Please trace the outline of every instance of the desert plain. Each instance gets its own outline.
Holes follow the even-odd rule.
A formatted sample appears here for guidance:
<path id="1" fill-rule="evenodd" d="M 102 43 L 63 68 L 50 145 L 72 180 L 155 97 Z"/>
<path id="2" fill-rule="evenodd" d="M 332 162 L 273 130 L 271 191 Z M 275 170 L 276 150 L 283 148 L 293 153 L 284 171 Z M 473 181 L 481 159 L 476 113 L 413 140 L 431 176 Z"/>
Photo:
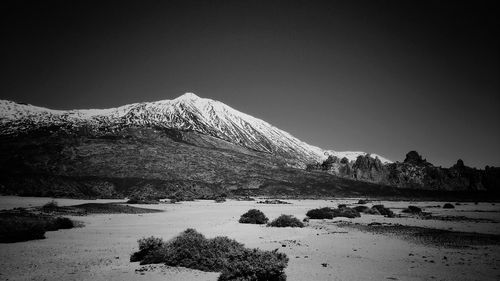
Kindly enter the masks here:
<path id="1" fill-rule="evenodd" d="M 160 210 L 164 212 L 145 214 L 92 214 L 84 216 L 68 216 L 82 226 L 76 228 L 46 232 L 46 239 L 0 244 L 0 280 L 187 280 L 217 280 L 219 273 L 202 271 L 162 265 L 142 265 L 130 262 L 130 256 L 138 247 L 137 240 L 143 237 L 155 236 L 168 240 L 188 228 L 193 228 L 208 237 L 227 236 L 242 243 L 247 247 L 268 250 L 277 249 L 288 256 L 289 261 L 285 272 L 289 281 L 324 280 L 500 280 L 500 245 L 497 238 L 500 234 L 500 204 L 485 202 L 453 202 L 455 209 L 442 209 L 446 202 L 426 201 L 382 201 L 374 199 L 365 205 L 381 204 L 395 212 L 396 217 L 390 218 L 379 215 L 362 214 L 359 218 L 339 218 L 309 221 L 304 228 L 280 228 L 238 223 L 239 217 L 249 209 L 259 209 L 271 220 L 282 214 L 291 214 L 302 220 L 308 210 L 321 207 L 335 207 L 339 204 L 356 207 L 359 197 L 329 200 L 286 200 L 289 204 L 260 204 L 255 201 L 228 200 L 222 203 L 216 203 L 212 200 L 202 200 L 183 202 L 173 204 L 139 205 L 133 206 Z M 124 202 L 122 200 L 87 200 L 2 196 L 0 200 L 0 209 L 41 206 L 52 200 L 56 200 L 60 207 L 86 203 Z M 438 239 L 423 239 L 420 234 L 413 231 L 408 226 L 420 229 L 433 229 L 492 236 L 492 241 L 462 240 L 453 245 L 440 244 Z M 419 207 L 432 216 L 425 219 L 401 212 L 410 205 Z M 394 231 L 374 231 L 369 226 L 393 226 Z M 444 234 L 436 231 L 437 236 Z"/>

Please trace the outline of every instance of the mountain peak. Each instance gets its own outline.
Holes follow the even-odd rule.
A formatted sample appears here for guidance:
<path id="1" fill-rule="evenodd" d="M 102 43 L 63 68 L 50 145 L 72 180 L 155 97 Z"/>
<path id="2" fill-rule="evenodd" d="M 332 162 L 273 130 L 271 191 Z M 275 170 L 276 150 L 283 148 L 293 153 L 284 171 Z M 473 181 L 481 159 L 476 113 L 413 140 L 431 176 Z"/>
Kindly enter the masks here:
<path id="1" fill-rule="evenodd" d="M 176 98 L 175 100 L 196 100 L 201 98 L 195 94 L 191 92 L 186 92 L 186 93 Z"/>

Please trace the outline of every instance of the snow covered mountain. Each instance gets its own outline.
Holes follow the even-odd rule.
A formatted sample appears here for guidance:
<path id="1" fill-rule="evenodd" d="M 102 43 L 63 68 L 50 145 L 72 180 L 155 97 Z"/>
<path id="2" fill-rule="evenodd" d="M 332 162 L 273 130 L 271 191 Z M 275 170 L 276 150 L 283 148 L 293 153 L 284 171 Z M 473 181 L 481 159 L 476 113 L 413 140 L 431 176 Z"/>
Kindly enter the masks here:
<path id="1" fill-rule="evenodd" d="M 53 110 L 4 100 L 0 100 L 0 135 L 15 135 L 46 127 L 58 126 L 67 130 L 77 130 L 82 127 L 98 132 L 109 132 L 129 126 L 140 127 L 150 127 L 193 131 L 214 137 L 257 151 L 273 154 L 287 158 L 294 157 L 304 163 L 315 161 L 319 162 L 331 155 L 341 158 L 345 157 L 351 161 L 356 160 L 357 156 L 368 154 L 364 152 L 341 152 L 324 150 L 301 141 L 288 133 L 275 127 L 264 121 L 238 111 L 218 101 L 199 97 L 192 93 L 187 93 L 175 99 L 125 105 L 117 108 L 103 109 L 71 110 Z M 384 163 L 392 163 L 387 159 L 375 154 L 370 154 L 371 157 L 377 157 Z"/>

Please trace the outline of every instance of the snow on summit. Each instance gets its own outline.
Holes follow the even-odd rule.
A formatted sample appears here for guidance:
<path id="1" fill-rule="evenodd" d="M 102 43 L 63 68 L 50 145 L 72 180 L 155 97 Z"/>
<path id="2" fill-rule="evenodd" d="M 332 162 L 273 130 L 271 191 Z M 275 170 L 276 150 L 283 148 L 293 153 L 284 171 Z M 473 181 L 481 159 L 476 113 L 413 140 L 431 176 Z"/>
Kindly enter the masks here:
<path id="1" fill-rule="evenodd" d="M 302 141 L 262 120 L 236 110 L 218 101 L 200 97 L 192 93 L 186 93 L 174 99 L 131 104 L 109 109 L 61 110 L 53 110 L 4 100 L 0 100 L 0 134 L 15 134 L 49 126 L 59 125 L 65 128 L 76 128 L 84 126 L 104 131 L 129 126 L 146 126 L 171 129 L 190 130 L 215 137 L 251 149 L 283 156 L 294 156 L 307 162 L 324 160 L 329 155 L 347 157 L 350 161 L 355 159 L 358 155 L 364 155 L 364 152 L 345 152 L 325 151 Z M 377 155 L 382 162 L 390 162 L 389 160 Z"/>

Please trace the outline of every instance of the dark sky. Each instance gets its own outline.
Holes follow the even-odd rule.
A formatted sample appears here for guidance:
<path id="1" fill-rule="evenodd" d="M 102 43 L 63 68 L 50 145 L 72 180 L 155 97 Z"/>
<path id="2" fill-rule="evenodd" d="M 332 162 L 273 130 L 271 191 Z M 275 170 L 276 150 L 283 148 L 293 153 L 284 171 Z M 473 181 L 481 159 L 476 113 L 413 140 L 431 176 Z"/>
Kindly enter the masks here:
<path id="1" fill-rule="evenodd" d="M 58 109 L 113 107 L 129 103 L 170 99 L 189 91 L 201 96 L 219 100 L 239 110 L 264 120 L 311 144 L 329 149 L 374 152 L 400 162 L 409 150 L 417 150 L 432 163 L 448 167 L 461 158 L 470 166 L 500 165 L 500 74 L 499 11 L 492 1 L 301 1 L 74 1 L 37 1 L 5 0 L 0 2 L 1 43 L 0 50 L 0 98 Z"/>

